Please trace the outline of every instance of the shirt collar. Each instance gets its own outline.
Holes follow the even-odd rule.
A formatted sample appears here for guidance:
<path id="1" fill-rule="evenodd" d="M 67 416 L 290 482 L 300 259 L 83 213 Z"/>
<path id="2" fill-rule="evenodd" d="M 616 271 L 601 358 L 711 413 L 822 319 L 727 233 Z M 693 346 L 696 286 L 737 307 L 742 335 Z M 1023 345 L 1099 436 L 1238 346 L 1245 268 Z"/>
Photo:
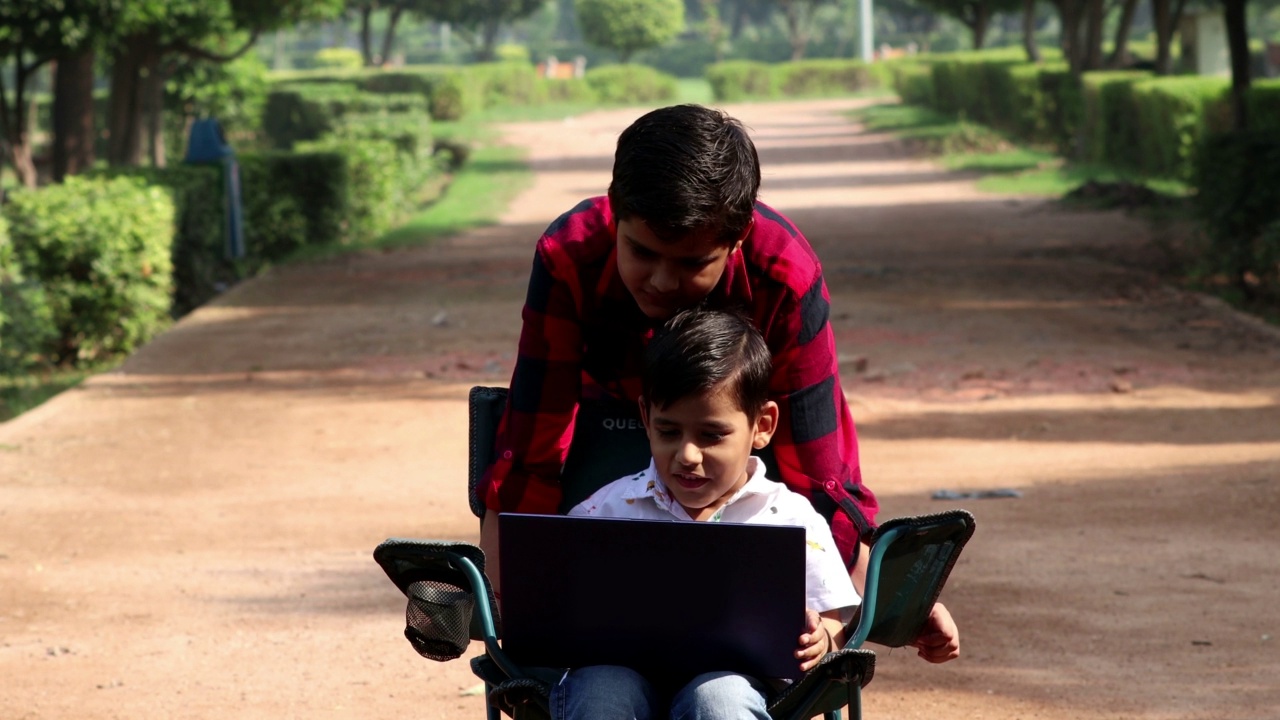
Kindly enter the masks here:
<path id="1" fill-rule="evenodd" d="M 648 468 L 637 476 L 637 481 L 624 491 L 622 497 L 624 501 L 648 499 L 660 508 L 675 515 L 687 515 L 683 508 L 676 503 L 657 472 L 655 462 L 651 459 Z M 749 495 L 761 495 L 773 492 L 777 485 L 765 477 L 765 467 L 763 461 L 754 455 L 748 458 L 747 466 L 748 480 L 722 507 L 726 507 Z"/>

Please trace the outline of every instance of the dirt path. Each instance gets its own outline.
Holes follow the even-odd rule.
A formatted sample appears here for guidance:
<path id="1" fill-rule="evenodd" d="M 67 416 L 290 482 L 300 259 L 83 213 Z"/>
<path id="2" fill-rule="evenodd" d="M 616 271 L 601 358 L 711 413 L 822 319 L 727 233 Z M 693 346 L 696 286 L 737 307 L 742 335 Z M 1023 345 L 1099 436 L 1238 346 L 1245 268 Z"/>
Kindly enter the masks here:
<path id="1" fill-rule="evenodd" d="M 927 666 L 905 652 L 883 653 L 865 704 L 867 718 L 1275 718 L 1280 706 L 1280 565 L 1275 558 L 1280 507 L 1280 338 L 1216 306 L 1166 287 L 1142 269 L 1147 230 L 1118 214 L 1066 213 L 1041 201 L 976 194 L 967 178 L 904 156 L 899 145 L 844 122 L 845 101 L 733 107 L 753 129 L 765 163 L 764 199 L 792 216 L 823 257 L 850 397 L 863 441 L 865 474 L 889 516 L 938 510 L 934 489 L 1018 488 L 1020 499 L 962 501 L 979 517 L 979 528 L 944 597 L 963 627 L 964 657 L 944 667 Z M 0 718 L 482 717 L 466 662 L 438 664 L 419 659 L 401 636 L 403 604 L 368 554 L 387 535 L 475 539 L 475 523 L 465 505 L 465 390 L 470 384 L 507 382 L 533 241 L 550 218 L 606 185 L 613 139 L 637 113 L 622 111 L 510 129 L 511 141 L 530 146 L 538 184 L 512 206 L 507 223 L 428 248 L 284 268 L 238 288 L 187 318 L 125 364 L 0 429 Z"/>

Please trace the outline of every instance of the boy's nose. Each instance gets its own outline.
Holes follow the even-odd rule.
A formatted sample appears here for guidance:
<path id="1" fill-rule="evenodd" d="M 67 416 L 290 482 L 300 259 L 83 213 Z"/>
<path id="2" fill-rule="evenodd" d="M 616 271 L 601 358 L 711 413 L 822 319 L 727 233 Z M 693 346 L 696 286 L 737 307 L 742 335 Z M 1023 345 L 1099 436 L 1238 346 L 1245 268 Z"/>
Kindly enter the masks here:
<path id="1" fill-rule="evenodd" d="M 663 293 L 675 291 L 679 286 L 679 280 L 676 274 L 660 266 L 653 271 L 650 282 L 655 291 Z"/>
<path id="2" fill-rule="evenodd" d="M 677 459 L 683 467 L 690 468 L 695 467 L 700 464 L 701 458 L 701 454 L 700 450 L 696 444 L 691 442 L 685 442 L 677 453 Z"/>

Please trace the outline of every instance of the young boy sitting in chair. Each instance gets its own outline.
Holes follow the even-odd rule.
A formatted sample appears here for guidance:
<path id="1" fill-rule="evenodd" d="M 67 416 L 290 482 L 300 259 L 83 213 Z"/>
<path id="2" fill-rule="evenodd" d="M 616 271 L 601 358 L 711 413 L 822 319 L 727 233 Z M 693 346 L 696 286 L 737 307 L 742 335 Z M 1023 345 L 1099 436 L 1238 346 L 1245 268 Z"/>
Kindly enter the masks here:
<path id="1" fill-rule="evenodd" d="M 750 523 L 805 526 L 807 533 L 805 631 L 798 637 L 795 657 L 801 671 L 808 671 L 821 657 L 843 645 L 843 626 L 850 621 L 860 601 L 834 543 L 828 524 L 804 497 L 767 478 L 765 466 L 752 452 L 767 446 L 778 422 L 778 406 L 768 398 L 771 363 L 769 348 L 751 322 L 727 312 L 696 309 L 681 312 L 667 322 L 645 351 L 640 410 L 654 459 L 645 471 L 612 482 L 572 509 L 569 515 L 686 521 Z M 551 690 L 551 713 L 556 719 L 735 718 L 768 718 L 765 680 L 727 672 L 701 674 L 682 688 L 662 688 L 626 667 L 600 666 L 573 669 Z"/>

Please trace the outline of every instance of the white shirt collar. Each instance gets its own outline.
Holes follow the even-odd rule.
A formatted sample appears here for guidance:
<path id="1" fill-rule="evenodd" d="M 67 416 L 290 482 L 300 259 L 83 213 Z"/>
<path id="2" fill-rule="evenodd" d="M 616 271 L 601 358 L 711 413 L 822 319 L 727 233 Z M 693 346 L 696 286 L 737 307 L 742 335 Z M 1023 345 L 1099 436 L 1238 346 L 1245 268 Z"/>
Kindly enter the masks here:
<path id="1" fill-rule="evenodd" d="M 628 484 L 622 495 L 622 499 L 627 502 L 645 499 L 649 499 L 659 507 L 679 517 L 687 518 L 688 514 L 683 507 L 673 501 L 672 496 L 657 472 L 655 462 L 651 459 L 649 466 L 635 477 L 636 482 Z M 749 457 L 746 468 L 748 480 L 722 507 L 727 507 L 745 496 L 766 494 L 776 491 L 776 483 L 765 478 L 765 465 L 759 458 L 753 455 Z"/>

